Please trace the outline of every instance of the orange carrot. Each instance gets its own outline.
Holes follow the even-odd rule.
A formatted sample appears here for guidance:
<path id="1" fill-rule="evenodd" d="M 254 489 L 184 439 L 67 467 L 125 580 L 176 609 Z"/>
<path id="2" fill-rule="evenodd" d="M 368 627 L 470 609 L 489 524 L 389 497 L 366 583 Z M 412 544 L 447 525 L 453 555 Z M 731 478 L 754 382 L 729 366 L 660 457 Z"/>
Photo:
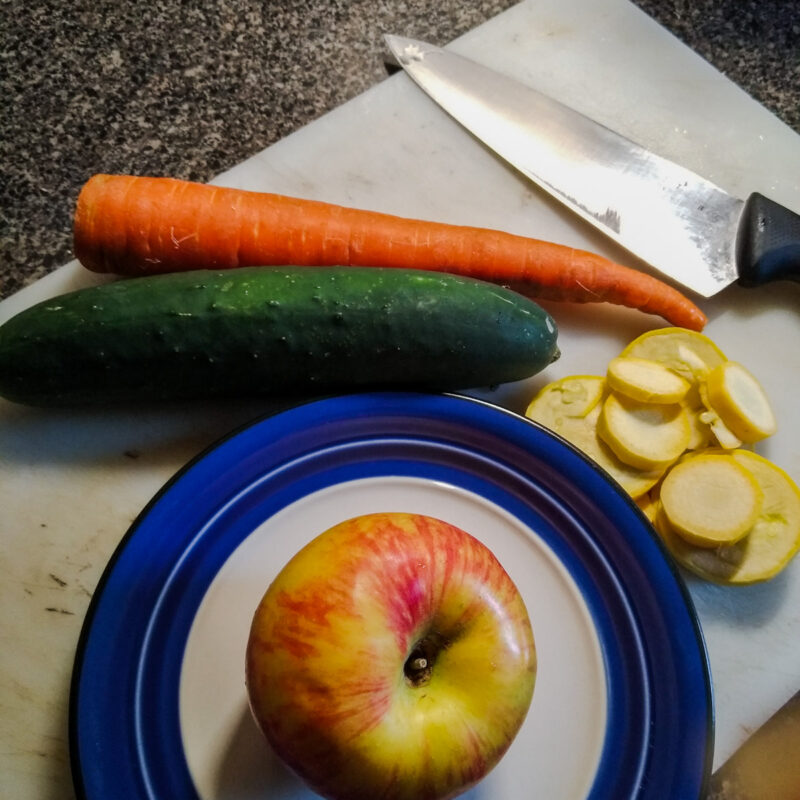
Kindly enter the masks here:
<path id="1" fill-rule="evenodd" d="M 581 302 L 610 302 L 661 316 L 674 325 L 701 331 L 707 320 L 702 311 L 679 291 L 648 274 L 628 268 L 590 252 L 494 230 L 417 220 L 280 195 L 231 189 L 165 178 L 95 175 L 85 184 L 78 199 L 74 223 L 74 251 L 81 264 L 94 271 L 136 275 L 194 269 L 214 269 L 264 265 L 337 265 L 403 267 L 451 272 L 509 286 L 532 297 Z"/>

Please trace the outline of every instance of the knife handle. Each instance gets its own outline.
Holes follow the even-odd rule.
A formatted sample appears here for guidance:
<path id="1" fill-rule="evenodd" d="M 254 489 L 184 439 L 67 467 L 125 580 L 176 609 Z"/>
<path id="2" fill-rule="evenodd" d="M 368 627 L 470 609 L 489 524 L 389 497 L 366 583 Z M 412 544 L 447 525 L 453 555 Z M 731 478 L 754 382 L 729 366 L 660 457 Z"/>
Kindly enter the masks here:
<path id="1" fill-rule="evenodd" d="M 756 286 L 767 282 L 788 279 L 800 282 L 800 216 L 758 193 L 753 193 L 748 198 L 744 207 L 737 240 L 737 260 L 740 284 L 744 286 Z"/>

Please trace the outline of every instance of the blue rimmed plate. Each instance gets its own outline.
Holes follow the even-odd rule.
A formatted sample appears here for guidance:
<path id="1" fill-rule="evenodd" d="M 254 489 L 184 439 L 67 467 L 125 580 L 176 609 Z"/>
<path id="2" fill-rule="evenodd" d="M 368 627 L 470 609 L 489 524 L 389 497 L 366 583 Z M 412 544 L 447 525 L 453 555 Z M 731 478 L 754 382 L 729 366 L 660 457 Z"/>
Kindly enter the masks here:
<path id="1" fill-rule="evenodd" d="M 588 460 L 557 437 L 517 415 L 475 399 L 451 395 L 377 393 L 328 398 L 300 405 L 253 423 L 190 464 L 160 492 L 130 529 L 104 574 L 87 616 L 75 665 L 70 717 L 73 769 L 78 796 L 92 800 L 266 797 L 283 800 L 314 797 L 273 758 L 249 715 L 244 684 L 244 652 L 253 611 L 265 589 L 286 561 L 314 536 L 343 519 L 375 511 L 407 511 L 440 517 L 474 534 L 493 550 L 523 594 L 534 627 L 539 665 L 534 701 L 522 730 L 497 768 L 467 795 L 471 798 L 657 799 L 702 797 L 711 762 L 713 715 L 708 663 L 701 634 L 689 597 L 656 536 L 634 504 Z"/>

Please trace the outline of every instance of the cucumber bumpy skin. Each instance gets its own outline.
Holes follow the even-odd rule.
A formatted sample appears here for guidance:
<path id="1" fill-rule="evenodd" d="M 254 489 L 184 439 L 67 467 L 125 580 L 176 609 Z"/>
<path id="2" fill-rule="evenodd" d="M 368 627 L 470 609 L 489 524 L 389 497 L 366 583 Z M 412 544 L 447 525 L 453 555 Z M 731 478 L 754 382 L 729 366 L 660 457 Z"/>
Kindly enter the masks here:
<path id="1" fill-rule="evenodd" d="M 293 397 L 301 394 L 372 388 L 410 388 L 441 391 L 488 386 L 523 379 L 538 372 L 558 357 L 556 326 L 550 315 L 532 301 L 505 288 L 469 278 L 421 270 L 343 267 L 255 267 L 221 271 L 194 271 L 123 280 L 81 290 L 46 301 L 18 314 L 0 327 L 0 395 L 17 402 L 42 406 L 83 405 L 255 394 Z"/>

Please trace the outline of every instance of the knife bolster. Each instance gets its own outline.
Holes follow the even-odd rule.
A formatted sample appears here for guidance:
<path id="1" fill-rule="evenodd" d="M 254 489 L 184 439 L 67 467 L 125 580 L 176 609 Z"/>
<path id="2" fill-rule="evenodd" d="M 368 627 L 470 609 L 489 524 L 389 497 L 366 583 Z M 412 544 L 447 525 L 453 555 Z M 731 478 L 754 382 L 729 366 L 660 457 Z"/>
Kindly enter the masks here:
<path id="1" fill-rule="evenodd" d="M 777 280 L 791 280 L 800 281 L 800 216 L 758 193 L 752 193 L 746 201 L 738 231 L 736 248 L 739 283 L 744 286 L 754 286 Z"/>

